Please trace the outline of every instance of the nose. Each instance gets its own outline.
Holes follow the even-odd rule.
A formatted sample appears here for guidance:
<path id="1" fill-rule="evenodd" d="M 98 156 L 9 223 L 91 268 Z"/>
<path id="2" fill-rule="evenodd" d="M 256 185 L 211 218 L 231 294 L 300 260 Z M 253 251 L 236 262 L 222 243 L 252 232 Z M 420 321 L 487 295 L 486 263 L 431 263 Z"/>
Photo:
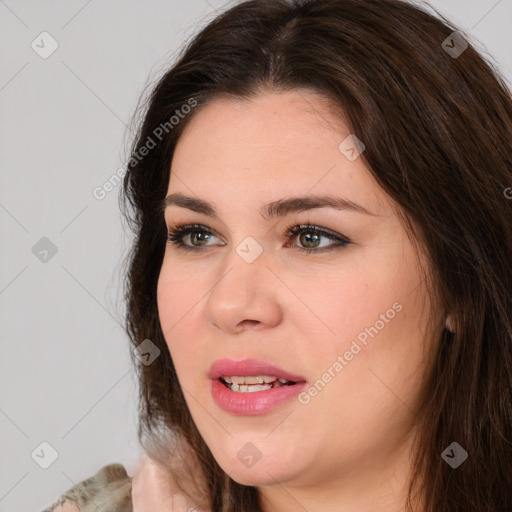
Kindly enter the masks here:
<path id="1" fill-rule="evenodd" d="M 266 257 L 265 253 L 261 254 L 251 262 L 251 258 L 245 258 L 243 251 L 241 257 L 235 248 L 227 257 L 220 276 L 214 285 L 207 299 L 205 307 L 205 313 L 207 321 L 216 328 L 230 334 L 236 334 L 248 329 L 260 330 L 275 326 L 282 320 L 282 310 L 279 298 L 279 292 L 283 287 L 275 273 L 270 267 L 271 258 Z"/>

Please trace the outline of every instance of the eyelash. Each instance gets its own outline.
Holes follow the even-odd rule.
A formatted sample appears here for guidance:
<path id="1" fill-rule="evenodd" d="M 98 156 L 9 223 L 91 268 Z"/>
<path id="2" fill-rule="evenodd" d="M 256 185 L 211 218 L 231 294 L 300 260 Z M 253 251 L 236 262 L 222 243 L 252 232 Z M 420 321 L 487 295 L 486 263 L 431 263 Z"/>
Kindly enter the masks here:
<path id="1" fill-rule="evenodd" d="M 315 252 L 326 252 L 338 248 L 342 248 L 352 243 L 347 237 L 339 235 L 334 232 L 308 224 L 296 225 L 292 224 L 286 229 L 286 238 L 293 238 L 303 232 L 307 232 L 322 236 L 338 242 L 327 248 L 317 249 L 308 249 L 297 246 L 294 247 L 308 254 Z M 212 246 L 197 247 L 187 245 L 183 243 L 183 238 L 188 235 L 194 232 L 201 232 L 218 237 L 214 231 L 202 225 L 196 224 L 184 224 L 173 227 L 168 227 L 167 241 L 175 246 L 179 249 L 187 251 L 201 251 L 209 248 Z"/>

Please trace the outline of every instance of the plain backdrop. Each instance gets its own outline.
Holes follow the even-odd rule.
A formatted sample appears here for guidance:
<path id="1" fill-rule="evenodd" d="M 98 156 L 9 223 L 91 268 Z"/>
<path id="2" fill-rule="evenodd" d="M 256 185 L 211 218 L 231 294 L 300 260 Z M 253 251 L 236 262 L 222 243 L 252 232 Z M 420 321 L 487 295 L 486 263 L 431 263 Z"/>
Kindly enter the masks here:
<path id="1" fill-rule="evenodd" d="M 117 186 L 100 200 L 92 194 L 125 164 L 127 143 L 132 140 L 127 124 L 147 83 L 153 83 L 172 63 L 178 49 L 221 10 L 235 3 L 218 0 L 50 0 L 44 1 L 0 0 L 0 163 L 1 167 L 0 196 L 1 262 L 0 269 L 0 512 L 41 511 L 72 485 L 88 477 L 107 463 L 121 462 L 131 475 L 141 454 L 136 440 L 137 384 L 130 366 L 129 345 L 122 326 L 125 309 L 122 298 L 123 257 L 129 249 L 131 236 L 122 226 Z M 497 64 L 508 80 L 512 81 L 512 0 L 435 0 L 430 4 L 474 37 L 471 42 Z"/>

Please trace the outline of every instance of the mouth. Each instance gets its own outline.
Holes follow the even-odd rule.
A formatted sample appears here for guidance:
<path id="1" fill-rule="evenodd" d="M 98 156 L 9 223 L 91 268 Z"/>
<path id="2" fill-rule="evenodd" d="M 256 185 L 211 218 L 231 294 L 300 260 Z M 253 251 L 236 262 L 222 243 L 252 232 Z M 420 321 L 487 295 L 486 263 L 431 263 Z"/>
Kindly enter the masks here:
<path id="1" fill-rule="evenodd" d="M 233 415 L 255 415 L 267 413 L 290 402 L 295 397 L 306 387 L 306 381 L 303 377 L 291 373 L 264 361 L 253 359 L 246 359 L 239 361 L 228 359 L 223 359 L 215 362 L 211 367 L 208 376 L 211 380 L 211 394 L 214 401 L 221 409 Z"/>
<path id="2" fill-rule="evenodd" d="M 218 380 L 230 390 L 239 393 L 248 393 L 264 391 L 275 388 L 294 385 L 297 382 L 273 376 L 263 375 L 256 376 L 221 376 Z"/>
<path id="3" fill-rule="evenodd" d="M 294 374 L 265 361 L 256 359 L 249 359 L 237 360 L 225 358 L 215 361 L 211 366 L 207 376 L 211 379 L 221 379 L 223 383 L 229 385 L 236 384 L 239 386 L 268 385 L 279 386 L 278 382 L 285 385 L 298 383 L 307 381 L 304 377 Z"/>

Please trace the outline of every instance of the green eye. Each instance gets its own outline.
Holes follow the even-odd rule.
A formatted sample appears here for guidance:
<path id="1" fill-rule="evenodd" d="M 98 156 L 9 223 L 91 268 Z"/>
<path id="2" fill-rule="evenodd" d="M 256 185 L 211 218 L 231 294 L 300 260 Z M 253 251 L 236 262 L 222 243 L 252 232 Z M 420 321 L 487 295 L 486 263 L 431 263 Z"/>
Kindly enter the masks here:
<path id="1" fill-rule="evenodd" d="M 298 249 L 304 251 L 308 254 L 312 252 L 323 252 L 337 248 L 346 246 L 352 243 L 347 237 L 335 233 L 329 230 L 310 225 L 294 225 L 287 229 L 286 236 L 288 239 L 298 237 L 301 244 L 309 245 L 309 247 L 294 246 Z M 217 238 L 215 232 L 205 226 L 197 224 L 181 225 L 168 228 L 167 240 L 179 249 L 185 250 L 200 251 L 208 247 L 206 244 L 212 236 Z M 335 242 L 324 248 L 319 249 L 322 237 Z M 185 237 L 189 237 L 189 243 L 185 243 Z"/>

